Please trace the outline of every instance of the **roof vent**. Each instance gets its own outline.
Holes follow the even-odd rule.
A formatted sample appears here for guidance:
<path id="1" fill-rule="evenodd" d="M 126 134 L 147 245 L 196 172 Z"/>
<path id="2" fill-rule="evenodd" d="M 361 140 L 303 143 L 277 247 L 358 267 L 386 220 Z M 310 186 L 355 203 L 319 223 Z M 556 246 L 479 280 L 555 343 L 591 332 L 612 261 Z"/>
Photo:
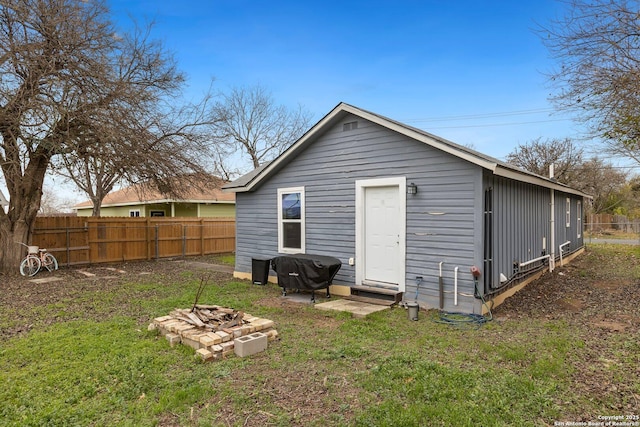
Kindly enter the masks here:
<path id="1" fill-rule="evenodd" d="M 358 125 L 358 122 L 356 121 L 352 121 L 354 122 L 348 122 L 343 124 L 343 131 L 348 131 L 352 130 L 357 129 Z"/>

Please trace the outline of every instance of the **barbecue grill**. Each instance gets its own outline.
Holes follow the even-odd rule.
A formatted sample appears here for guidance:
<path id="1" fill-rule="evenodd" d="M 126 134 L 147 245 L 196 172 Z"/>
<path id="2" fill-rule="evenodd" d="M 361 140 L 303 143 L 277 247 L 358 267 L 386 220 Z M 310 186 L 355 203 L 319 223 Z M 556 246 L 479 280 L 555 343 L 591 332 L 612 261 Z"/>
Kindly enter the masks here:
<path id="1" fill-rule="evenodd" d="M 330 298 L 329 288 L 335 276 L 341 267 L 342 263 L 339 259 L 329 256 L 309 254 L 296 254 L 292 255 L 279 256 L 272 259 L 271 264 L 272 269 L 277 273 L 278 285 L 282 288 L 283 296 L 286 296 L 286 289 L 308 290 L 312 291 L 311 301 L 315 303 L 315 290 L 323 289 L 327 289 L 327 298 Z"/>

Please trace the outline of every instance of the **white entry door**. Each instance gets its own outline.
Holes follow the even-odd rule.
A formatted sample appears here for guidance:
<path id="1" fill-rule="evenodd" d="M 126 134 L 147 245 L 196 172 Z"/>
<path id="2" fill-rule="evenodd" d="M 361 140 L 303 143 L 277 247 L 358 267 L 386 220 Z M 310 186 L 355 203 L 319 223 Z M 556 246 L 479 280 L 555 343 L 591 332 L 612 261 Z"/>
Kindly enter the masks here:
<path id="1" fill-rule="evenodd" d="M 385 187 L 368 187 L 365 191 L 365 281 L 389 283 L 397 285 L 399 268 L 397 263 L 400 243 L 399 222 L 399 206 L 398 187 L 393 186 Z"/>
<path id="2" fill-rule="evenodd" d="M 406 181 L 402 178 L 383 179 L 357 181 L 357 193 L 359 197 L 356 229 L 357 239 L 356 257 L 359 264 L 356 273 L 357 284 L 389 286 L 398 287 L 402 292 L 404 289 L 405 257 L 405 208 L 406 198 L 404 189 Z"/>

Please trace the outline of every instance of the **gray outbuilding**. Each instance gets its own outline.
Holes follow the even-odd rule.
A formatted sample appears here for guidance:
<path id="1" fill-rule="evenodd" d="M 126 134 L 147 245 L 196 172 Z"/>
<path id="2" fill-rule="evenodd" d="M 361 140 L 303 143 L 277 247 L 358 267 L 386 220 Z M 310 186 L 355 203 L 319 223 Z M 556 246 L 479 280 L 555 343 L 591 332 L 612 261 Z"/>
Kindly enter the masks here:
<path id="1" fill-rule="evenodd" d="M 236 277 L 251 278 L 252 259 L 299 253 L 329 255 L 342 260 L 342 267 L 335 278 L 332 293 L 347 295 L 354 289 L 390 289 L 403 293 L 405 301 L 418 301 L 420 306 L 467 313 L 482 313 L 519 289 L 543 270 L 552 270 L 558 261 L 565 262 L 583 250 L 582 217 L 587 195 L 548 178 L 536 175 L 418 129 L 341 102 L 279 157 L 224 187 L 236 193 Z"/>

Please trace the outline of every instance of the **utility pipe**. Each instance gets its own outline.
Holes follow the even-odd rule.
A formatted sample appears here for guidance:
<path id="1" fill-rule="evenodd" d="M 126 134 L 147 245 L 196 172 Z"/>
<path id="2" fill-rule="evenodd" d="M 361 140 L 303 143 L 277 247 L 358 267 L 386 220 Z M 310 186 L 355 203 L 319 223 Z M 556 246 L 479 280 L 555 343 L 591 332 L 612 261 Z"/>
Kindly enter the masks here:
<path id="1" fill-rule="evenodd" d="M 441 261 L 439 264 L 439 288 L 440 308 L 442 311 L 444 304 L 444 295 L 443 282 L 442 269 L 442 265 L 445 261 Z"/>
<path id="2" fill-rule="evenodd" d="M 541 260 L 550 258 L 550 255 L 548 254 L 531 260 L 523 263 L 519 263 L 519 267 L 527 266 L 528 265 Z"/>
<path id="3" fill-rule="evenodd" d="M 457 265 L 454 269 L 454 305 L 457 306 L 458 304 L 457 300 L 458 290 L 458 271 L 459 267 Z"/>
<path id="4" fill-rule="evenodd" d="M 571 241 L 568 241 L 564 243 L 560 245 L 559 245 L 560 263 L 561 266 L 563 266 L 563 247 L 571 243 Z"/>

